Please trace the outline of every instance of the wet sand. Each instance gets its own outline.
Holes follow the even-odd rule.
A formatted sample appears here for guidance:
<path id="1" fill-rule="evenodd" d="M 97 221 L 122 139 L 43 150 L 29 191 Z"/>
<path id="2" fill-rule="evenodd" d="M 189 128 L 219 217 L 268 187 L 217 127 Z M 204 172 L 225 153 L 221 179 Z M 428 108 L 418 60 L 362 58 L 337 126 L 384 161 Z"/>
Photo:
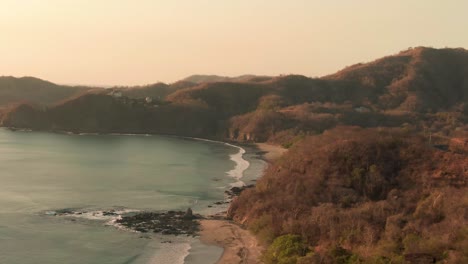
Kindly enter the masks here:
<path id="1" fill-rule="evenodd" d="M 224 251 L 217 263 L 222 264 L 255 264 L 260 262 L 259 260 L 264 250 L 264 248 L 258 241 L 254 235 L 234 222 L 225 220 L 200 220 L 201 225 L 200 240 L 205 244 L 218 246 L 223 248 Z M 265 143 L 256 143 L 254 146 L 262 152 L 263 159 L 270 163 L 282 156 L 287 150 L 279 146 L 272 145 Z"/>
<path id="2" fill-rule="evenodd" d="M 202 230 L 200 233 L 201 237 L 200 238 L 203 243 L 219 246 L 224 248 L 224 251 L 217 263 L 228 264 L 252 264 L 259 263 L 259 259 L 263 250 L 263 248 L 258 242 L 255 236 L 248 231 L 242 228 L 236 224 L 225 220 L 201 220 L 201 226 Z"/>

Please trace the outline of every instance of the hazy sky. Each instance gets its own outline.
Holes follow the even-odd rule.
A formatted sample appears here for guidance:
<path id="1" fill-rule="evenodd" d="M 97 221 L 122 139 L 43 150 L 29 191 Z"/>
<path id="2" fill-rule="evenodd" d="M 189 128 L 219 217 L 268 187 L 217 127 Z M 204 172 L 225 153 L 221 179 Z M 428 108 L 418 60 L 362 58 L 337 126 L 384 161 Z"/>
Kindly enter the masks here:
<path id="1" fill-rule="evenodd" d="M 213 74 L 233 76 L 249 73 L 268 75 L 295 73 L 310 76 L 319 76 L 334 72 L 346 66 L 396 53 L 411 46 L 456 47 L 468 48 L 468 1 L 462 0 L 265 0 L 0 0 L 0 75 L 33 76 L 59 83 L 74 84 L 127 85 L 153 83 L 159 81 L 172 82 L 192 74 Z"/>

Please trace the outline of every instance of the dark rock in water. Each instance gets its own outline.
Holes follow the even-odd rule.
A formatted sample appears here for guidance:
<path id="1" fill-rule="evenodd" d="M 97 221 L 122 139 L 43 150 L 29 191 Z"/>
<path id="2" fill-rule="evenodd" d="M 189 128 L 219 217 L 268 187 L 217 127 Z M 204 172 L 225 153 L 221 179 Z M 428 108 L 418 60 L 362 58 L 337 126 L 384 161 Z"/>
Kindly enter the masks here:
<path id="1" fill-rule="evenodd" d="M 231 191 L 234 195 L 239 195 L 243 190 L 243 188 L 241 187 L 233 187 L 232 186 Z"/>
<path id="2" fill-rule="evenodd" d="M 148 230 L 141 227 L 136 227 L 135 230 L 142 233 L 147 233 L 148 231 Z"/>
<path id="3" fill-rule="evenodd" d="M 239 196 L 244 190 L 255 187 L 255 185 L 251 184 L 249 185 L 248 185 L 240 187 L 233 187 L 229 190 L 225 191 L 226 194 L 231 198 L 235 196 Z"/>
<path id="4" fill-rule="evenodd" d="M 66 208 L 64 209 L 60 209 L 55 211 L 57 215 L 66 215 L 73 214 L 74 212 L 74 210 L 72 209 Z"/>
<path id="5" fill-rule="evenodd" d="M 114 212 L 116 211 L 112 210 L 109 210 L 111 211 L 105 211 L 103 212 L 103 216 L 117 216 L 118 214 Z"/>
<path id="6" fill-rule="evenodd" d="M 151 231 L 158 233 L 169 235 L 197 235 L 199 228 L 199 223 L 196 219 L 202 218 L 202 216 L 193 214 L 192 210 L 190 208 L 185 212 L 181 211 L 155 212 L 143 212 L 130 216 L 124 216 L 116 221 L 118 223 L 133 230 L 144 233 Z"/>
<path id="7" fill-rule="evenodd" d="M 193 212 L 191 208 L 188 208 L 184 216 L 183 215 L 184 219 L 193 219 Z"/>

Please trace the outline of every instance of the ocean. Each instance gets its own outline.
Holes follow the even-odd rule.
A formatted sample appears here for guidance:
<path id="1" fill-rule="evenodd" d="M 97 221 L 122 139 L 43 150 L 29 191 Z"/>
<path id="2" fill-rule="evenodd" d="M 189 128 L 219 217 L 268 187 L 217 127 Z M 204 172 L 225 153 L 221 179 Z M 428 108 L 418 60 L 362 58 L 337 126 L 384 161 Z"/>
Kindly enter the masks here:
<path id="1" fill-rule="evenodd" d="M 104 216 L 103 211 L 133 211 L 186 210 L 189 206 L 196 213 L 206 215 L 226 210 L 227 205 L 213 205 L 225 199 L 225 191 L 233 186 L 252 183 L 263 170 L 265 163 L 252 153 L 236 146 L 218 142 L 156 135 L 73 135 L 39 132 L 15 132 L 0 128 L 0 263 L 13 264 L 45 263 L 49 264 L 66 263 L 112 264 L 117 263 L 175 263 L 204 264 L 215 263 L 222 253 L 222 248 L 202 244 L 197 238 L 136 233 L 116 227 L 113 223 L 113 216 Z M 54 216 L 54 212 L 65 209 L 84 212 L 78 217 Z"/>

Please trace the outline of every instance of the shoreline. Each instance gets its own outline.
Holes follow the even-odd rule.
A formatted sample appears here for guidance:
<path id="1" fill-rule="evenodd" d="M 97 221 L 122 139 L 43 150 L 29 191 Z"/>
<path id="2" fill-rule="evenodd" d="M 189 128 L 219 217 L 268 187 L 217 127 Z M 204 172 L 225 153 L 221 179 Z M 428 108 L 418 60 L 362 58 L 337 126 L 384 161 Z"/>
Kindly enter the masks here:
<path id="1" fill-rule="evenodd" d="M 257 263 L 264 249 L 259 243 L 255 236 L 248 231 L 235 223 L 225 220 L 209 220 L 205 219 L 200 221 L 201 228 L 199 240 L 206 245 L 213 245 L 224 248 L 220 259 L 215 263 L 230 264 L 235 264 L 240 263 L 249 264 L 253 264 Z"/>
<path id="2" fill-rule="evenodd" d="M 216 263 L 239 263 L 252 264 L 257 263 L 265 248 L 260 244 L 255 236 L 237 223 L 227 220 L 225 216 L 226 212 L 220 212 L 214 215 L 207 217 L 199 221 L 201 229 L 198 238 L 201 243 L 211 246 L 216 246 L 224 250 L 220 258 Z M 63 131 L 43 131 L 41 130 L 37 132 L 46 132 L 69 135 L 92 135 L 147 136 L 155 135 L 158 136 L 165 136 L 223 144 L 239 149 L 238 154 L 230 155 L 230 159 L 236 163 L 235 168 L 227 173 L 228 175 L 239 182 L 243 182 L 242 179 L 245 175 L 234 175 L 233 171 L 239 170 L 239 159 L 233 159 L 233 155 L 249 163 L 244 157 L 245 154 L 255 154 L 256 158 L 265 161 L 267 166 L 280 157 L 288 150 L 278 146 L 265 143 L 249 143 L 226 141 L 174 135 L 158 134 L 148 134 L 140 133 L 136 134 L 126 133 L 78 133 Z M 16 131 L 33 132 L 38 130 L 20 129 L 1 127 L 15 132 Z M 249 167 L 240 166 L 243 172 Z M 259 178 L 263 175 L 257 175 L 256 178 Z"/>
<path id="3" fill-rule="evenodd" d="M 207 245 L 213 245 L 223 248 L 223 252 L 220 259 L 215 263 L 220 264 L 239 264 L 237 263 L 252 264 L 259 263 L 259 259 L 265 249 L 251 232 L 235 222 L 227 220 L 223 214 L 224 219 L 217 218 L 200 220 L 201 229 L 199 238 L 201 242 Z M 244 145 L 252 150 L 263 160 L 267 163 L 267 166 L 283 155 L 288 150 L 278 146 L 272 145 L 265 143 L 253 143 L 255 144 Z M 258 178 L 263 175 L 258 175 Z M 241 143 L 241 148 L 243 147 Z"/>

